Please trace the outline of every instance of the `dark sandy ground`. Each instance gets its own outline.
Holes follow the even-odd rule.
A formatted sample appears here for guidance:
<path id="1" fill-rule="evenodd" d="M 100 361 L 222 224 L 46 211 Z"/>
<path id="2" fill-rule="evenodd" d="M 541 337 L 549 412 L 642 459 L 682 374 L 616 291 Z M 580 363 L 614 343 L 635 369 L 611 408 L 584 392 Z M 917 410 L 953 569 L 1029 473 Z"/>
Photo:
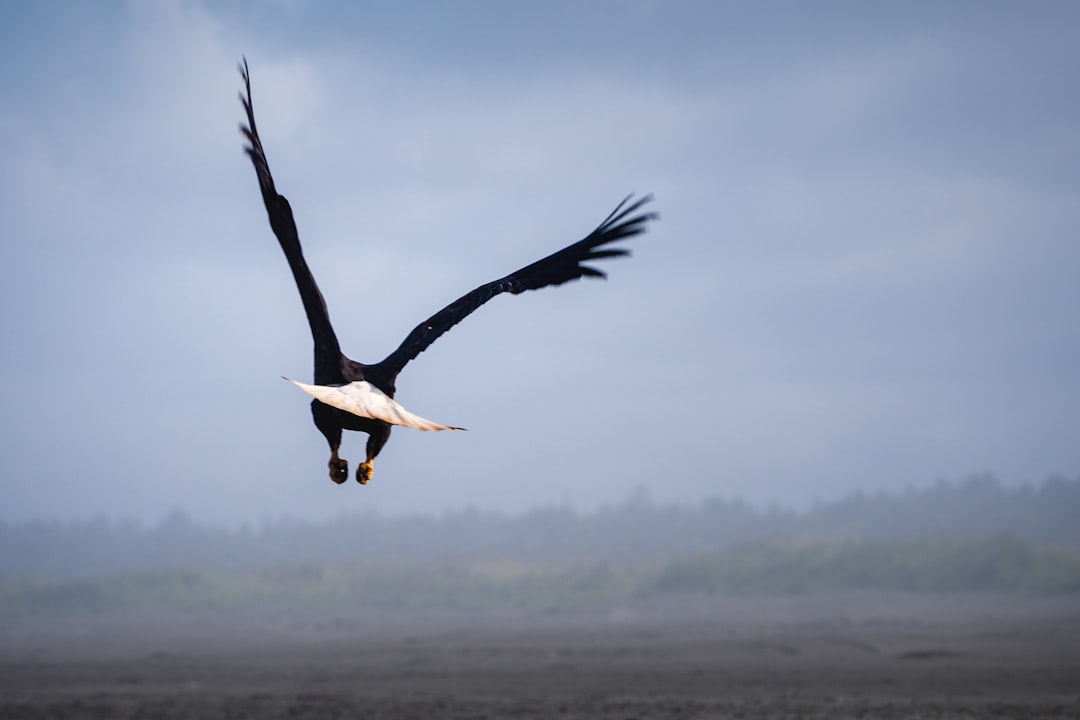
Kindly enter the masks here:
<path id="1" fill-rule="evenodd" d="M 570 613 L 371 611 L 331 617 L 263 613 L 191 617 L 111 616 L 8 618 L 0 621 L 0 718 L 688 718 L 1080 718 L 1080 601 L 1079 597 L 934 596 L 851 593 L 780 598 L 668 597 Z"/>

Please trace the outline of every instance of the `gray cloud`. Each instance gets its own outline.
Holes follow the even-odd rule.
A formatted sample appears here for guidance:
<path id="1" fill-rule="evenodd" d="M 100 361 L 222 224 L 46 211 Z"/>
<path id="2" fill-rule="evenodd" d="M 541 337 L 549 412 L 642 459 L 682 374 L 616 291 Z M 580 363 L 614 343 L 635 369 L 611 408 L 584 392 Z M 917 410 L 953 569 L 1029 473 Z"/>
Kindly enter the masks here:
<path id="1" fill-rule="evenodd" d="M 566 500 L 586 506 L 615 501 L 640 484 L 661 500 L 691 500 L 718 494 L 801 502 L 858 488 L 887 489 L 988 469 L 1017 481 L 1077 470 L 1079 332 L 1076 328 L 1077 101 L 1067 89 L 1078 55 L 1073 5 L 1047 5 L 1037 14 L 985 3 L 864 11 L 841 4 L 735 8 L 707 3 L 511 6 L 485 4 L 393 10 L 340 4 L 176 3 L 118 6 L 98 17 L 61 2 L 49 10 L 5 9 L 2 59 L 27 71 L 0 90 L 0 271 L 7 403 L 0 414 L 4 517 L 106 513 L 156 518 L 174 507 L 225 521 L 368 507 L 394 511 L 475 505 L 513 509 Z M 628 191 L 656 191 L 662 222 L 633 244 L 634 259 L 609 263 L 610 279 L 494 301 L 439 341 L 404 371 L 398 399 L 421 415 L 467 426 L 468 434 L 394 433 L 369 488 L 335 487 L 325 479 L 326 444 L 310 423 L 305 397 L 277 377 L 309 374 L 310 340 L 291 278 L 269 229 L 239 140 L 236 61 L 243 52 L 252 63 L 256 110 L 276 179 L 296 210 L 302 237 L 347 352 L 359 360 L 379 360 L 420 320 L 464 291 L 582 236 Z M 346 439 L 347 457 L 361 453 L 363 435 Z"/>

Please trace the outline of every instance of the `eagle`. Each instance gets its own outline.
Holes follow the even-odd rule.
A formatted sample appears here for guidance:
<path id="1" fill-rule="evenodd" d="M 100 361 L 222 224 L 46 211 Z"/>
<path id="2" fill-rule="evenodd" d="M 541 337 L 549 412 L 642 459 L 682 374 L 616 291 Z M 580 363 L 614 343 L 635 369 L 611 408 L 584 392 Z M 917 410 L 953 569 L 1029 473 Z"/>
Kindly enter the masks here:
<path id="1" fill-rule="evenodd" d="M 611 244 L 643 233 L 658 214 L 641 210 L 653 198 L 628 196 L 596 228 L 583 239 L 511 273 L 468 292 L 416 326 L 393 352 L 376 364 L 365 364 L 350 359 L 342 352 L 321 293 L 303 255 L 293 211 L 287 199 L 277 192 L 256 126 L 252 101 L 250 75 L 246 59 L 238 66 L 245 89 L 239 94 L 248 121 L 239 128 L 247 142 L 244 149 L 253 164 L 271 227 L 287 259 L 302 301 L 314 342 L 314 384 L 289 380 L 312 397 L 311 409 L 315 426 L 325 437 L 330 447 L 329 476 L 338 485 L 346 481 L 349 474 L 348 461 L 338 455 L 344 429 L 367 433 L 366 460 L 357 467 L 356 479 L 366 485 L 373 476 L 373 462 L 388 440 L 393 425 L 431 431 L 464 429 L 433 422 L 412 414 L 394 400 L 397 378 L 402 369 L 448 330 L 497 295 L 557 286 L 583 277 L 606 278 L 606 273 L 584 263 L 627 255 L 629 250 Z"/>

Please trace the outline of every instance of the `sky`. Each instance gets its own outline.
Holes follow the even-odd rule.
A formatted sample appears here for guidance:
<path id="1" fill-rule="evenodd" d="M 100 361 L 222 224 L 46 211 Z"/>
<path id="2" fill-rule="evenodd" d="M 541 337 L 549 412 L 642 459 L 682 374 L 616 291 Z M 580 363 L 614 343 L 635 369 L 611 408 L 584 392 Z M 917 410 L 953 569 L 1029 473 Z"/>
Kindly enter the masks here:
<path id="1" fill-rule="evenodd" d="M 514 512 L 554 503 L 589 510 L 644 492 L 656 502 L 693 503 L 713 496 L 799 506 L 855 492 L 897 492 L 986 471 L 1015 484 L 1080 473 L 1080 6 L 1072 2 L 485 2 L 161 2 L 0 4 L 0 367 L 6 386 L 0 413 L 0 521 L 106 516 L 153 521 L 174 510 L 222 524 L 369 510 L 395 514 L 465 508 Z M 367 487 L 329 482 L 326 441 L 311 423 L 307 397 L 279 378 L 311 378 L 311 339 L 295 287 L 269 226 L 239 132 L 240 57 L 250 62 L 256 116 L 277 187 L 293 204 L 302 241 L 347 355 L 364 362 L 380 361 L 421 320 L 461 294 L 583 237 L 629 192 L 653 192 L 660 220 L 629 244 L 634 256 L 605 263 L 609 277 L 492 300 L 412 362 L 399 377 L 397 399 L 418 415 L 470 429 L 467 433 L 395 431 Z M 367 436 L 347 432 L 342 453 L 356 468 Z"/>

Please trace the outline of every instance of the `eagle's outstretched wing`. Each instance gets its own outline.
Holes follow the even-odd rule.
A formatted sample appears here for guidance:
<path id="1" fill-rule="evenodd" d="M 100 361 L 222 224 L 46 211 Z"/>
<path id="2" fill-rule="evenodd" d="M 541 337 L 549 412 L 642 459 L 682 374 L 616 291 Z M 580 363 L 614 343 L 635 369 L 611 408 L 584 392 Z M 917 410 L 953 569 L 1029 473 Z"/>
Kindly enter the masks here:
<path id="1" fill-rule="evenodd" d="M 272 229 L 289 263 L 306 312 L 315 345 L 315 379 L 317 383 L 329 384 L 341 381 L 339 344 L 331 324 L 324 299 L 304 258 L 291 208 L 286 198 L 277 193 L 262 144 L 257 131 L 252 104 L 250 79 L 246 59 L 239 68 L 246 90 L 239 96 L 246 112 L 248 124 L 240 126 L 241 132 L 248 141 L 245 151 L 251 159 L 258 177 L 260 189 Z"/>
<path id="2" fill-rule="evenodd" d="M 638 235 L 645 231 L 647 222 L 658 217 L 656 213 L 650 212 L 635 213 L 653 199 L 650 194 L 631 202 L 632 196 L 625 198 L 606 219 L 585 238 L 502 278 L 485 284 L 466 294 L 415 327 L 398 348 L 378 365 L 393 378 L 411 360 L 421 353 L 443 334 L 496 295 L 506 292 L 516 294 L 553 285 L 558 285 L 583 277 L 606 278 L 605 273 L 583 263 L 590 261 L 626 255 L 630 252 L 623 248 L 607 247 L 610 243 Z"/>

